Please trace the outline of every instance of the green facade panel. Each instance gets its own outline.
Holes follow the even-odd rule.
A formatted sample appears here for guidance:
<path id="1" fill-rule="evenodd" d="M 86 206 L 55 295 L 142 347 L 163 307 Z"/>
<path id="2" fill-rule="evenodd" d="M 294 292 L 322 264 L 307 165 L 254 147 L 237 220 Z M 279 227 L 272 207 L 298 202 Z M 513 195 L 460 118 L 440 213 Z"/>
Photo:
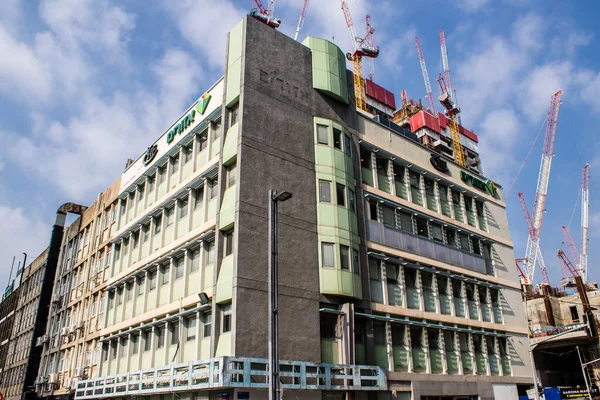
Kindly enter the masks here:
<path id="1" fill-rule="evenodd" d="M 236 190 L 236 186 L 234 185 L 226 190 L 223 197 L 219 214 L 219 229 L 226 230 L 233 226 L 235 219 L 235 212 Z"/>
<path id="2" fill-rule="evenodd" d="M 237 148 L 239 129 L 239 122 L 230 127 L 227 131 L 223 147 L 223 165 L 229 165 L 235 158 L 237 154 Z"/>
<path id="3" fill-rule="evenodd" d="M 225 104 L 227 107 L 239 100 L 241 81 L 242 52 L 244 29 L 244 20 L 242 20 L 230 31 L 229 36 L 228 49 L 226 89 L 226 99 Z"/>
<path id="4" fill-rule="evenodd" d="M 313 87 L 318 90 L 348 105 L 348 82 L 346 70 L 346 58 L 343 52 L 334 44 L 326 40 L 313 37 L 307 37 L 302 43 L 311 49 L 312 57 L 312 65 Z"/>
<path id="5" fill-rule="evenodd" d="M 222 303 L 231 301 L 232 297 L 233 285 L 233 267 L 234 259 L 233 255 L 231 255 L 222 259 L 221 266 L 218 277 L 216 288 L 216 303 Z"/>

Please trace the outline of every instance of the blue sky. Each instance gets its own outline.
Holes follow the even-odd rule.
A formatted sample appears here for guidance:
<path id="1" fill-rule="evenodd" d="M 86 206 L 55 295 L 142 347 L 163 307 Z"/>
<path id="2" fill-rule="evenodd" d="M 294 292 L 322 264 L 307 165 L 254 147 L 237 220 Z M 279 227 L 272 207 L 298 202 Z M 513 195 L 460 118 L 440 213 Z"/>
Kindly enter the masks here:
<path id="1" fill-rule="evenodd" d="M 0 286 L 7 282 L 12 257 L 24 251 L 35 257 L 47 245 L 56 207 L 66 201 L 90 204 L 123 170 L 127 158 L 136 158 L 181 112 L 223 74 L 226 32 L 251 8 L 251 0 L 140 1 L 80 0 L 30 1 L 6 0 L 0 1 L 0 142 Z M 440 70 L 439 29 L 446 31 L 452 82 L 463 110 L 463 124 L 478 133 L 485 174 L 508 188 L 544 120 L 551 94 L 561 87 L 564 91 L 541 243 L 550 275 L 556 285 L 561 274 L 555 255 L 563 240 L 561 226 L 569 223 L 580 186 L 580 170 L 586 162 L 591 162 L 589 279 L 600 280 L 600 272 L 592 268 L 600 257 L 599 247 L 593 244 L 600 240 L 600 175 L 599 140 L 596 134 L 600 108 L 600 51 L 595 18 L 600 9 L 596 2 L 504 0 L 459 0 L 451 2 L 416 2 L 348 0 L 358 34 L 364 32 L 364 16 L 370 13 L 382 54 L 376 61 L 375 81 L 395 93 L 399 104 L 400 91 L 405 88 L 411 98 L 424 98 L 425 91 L 414 46 L 414 35 L 420 37 L 435 92 L 435 78 Z M 527 232 L 516 192 L 523 191 L 532 208 L 543 139 L 542 135 L 507 200 L 509 220 L 517 258 L 523 256 Z M 312 0 L 300 40 L 310 34 L 333 40 L 346 52 L 351 43 L 338 0 Z M 276 15 L 283 21 L 280 31 L 293 37 L 302 0 L 276 0 Z M 579 206 L 571 225 L 572 234 L 579 247 Z"/>

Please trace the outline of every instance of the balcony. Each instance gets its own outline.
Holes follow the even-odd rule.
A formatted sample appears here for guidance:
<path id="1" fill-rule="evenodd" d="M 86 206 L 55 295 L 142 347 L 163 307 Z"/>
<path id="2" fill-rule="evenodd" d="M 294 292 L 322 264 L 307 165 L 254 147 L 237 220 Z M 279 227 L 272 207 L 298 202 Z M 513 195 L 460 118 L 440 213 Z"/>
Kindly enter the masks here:
<path id="1" fill-rule="evenodd" d="M 470 270 L 484 274 L 493 275 L 493 268 L 491 260 L 486 259 L 482 256 L 463 251 L 440 242 L 433 241 L 423 237 L 411 234 L 383 224 L 376 221 L 368 220 L 368 239 L 372 241 L 380 243 L 426 257 L 434 259 Z"/>

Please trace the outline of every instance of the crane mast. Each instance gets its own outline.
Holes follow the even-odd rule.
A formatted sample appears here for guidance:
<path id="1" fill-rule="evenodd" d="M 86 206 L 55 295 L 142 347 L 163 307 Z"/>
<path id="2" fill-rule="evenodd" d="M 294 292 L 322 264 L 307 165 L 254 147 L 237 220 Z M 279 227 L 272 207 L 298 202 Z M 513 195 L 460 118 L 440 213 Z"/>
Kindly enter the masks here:
<path id="1" fill-rule="evenodd" d="M 589 169 L 590 165 L 586 164 L 582 171 L 582 183 L 581 206 L 581 242 L 580 251 L 581 249 L 579 268 L 580 275 L 584 283 L 587 283 L 587 267 L 588 245 L 588 222 L 589 196 Z"/>
<path id="2" fill-rule="evenodd" d="M 429 77 L 419 38 L 415 36 L 415 43 L 419 59 L 421 70 L 423 77 L 426 90 L 426 97 L 429 103 L 430 111 L 436 116 L 436 110 L 435 103 L 433 98 L 431 86 Z"/>
<path id="3" fill-rule="evenodd" d="M 450 81 L 450 73 L 446 45 L 445 34 L 443 29 L 439 31 L 440 39 L 440 44 L 442 59 L 443 70 L 447 93 L 451 96 L 453 92 L 452 87 Z"/>
<path id="4" fill-rule="evenodd" d="M 304 0 L 303 6 L 300 15 L 297 27 L 294 38 L 294 40 L 297 40 L 300 31 L 303 26 L 307 11 L 309 3 L 310 0 Z"/>
<path id="5" fill-rule="evenodd" d="M 544 213 L 552 159 L 554 152 L 554 145 L 562 90 L 558 90 L 551 98 L 550 106 L 547 115 L 546 130 L 540 168 L 538 178 L 536 195 L 534 203 L 530 233 L 528 237 L 525 259 L 523 263 L 525 275 L 525 283 L 531 284 L 533 280 L 536 263 L 540 262 L 540 267 L 544 274 L 545 268 L 539 247 L 539 243 Z"/>
<path id="6" fill-rule="evenodd" d="M 370 23 L 370 15 L 366 16 L 367 29 L 366 36 L 363 38 L 357 36 L 355 32 L 353 23 L 348 5 L 345 0 L 340 0 L 342 12 L 343 11 L 353 47 L 353 52 L 346 54 L 347 59 L 353 62 L 355 98 L 357 108 L 367 111 L 366 102 L 366 97 L 365 84 L 362 61 L 362 57 L 373 58 L 377 58 L 379 54 L 379 48 L 376 46 L 374 36 L 374 29 Z"/>

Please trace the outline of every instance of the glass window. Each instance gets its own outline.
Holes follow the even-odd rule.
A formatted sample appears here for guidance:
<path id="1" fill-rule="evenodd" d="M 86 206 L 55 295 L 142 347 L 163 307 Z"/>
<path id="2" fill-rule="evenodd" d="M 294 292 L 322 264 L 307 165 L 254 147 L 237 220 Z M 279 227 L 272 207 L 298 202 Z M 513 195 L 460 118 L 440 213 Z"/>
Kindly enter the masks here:
<path id="1" fill-rule="evenodd" d="M 212 199 L 217 197 L 218 193 L 218 180 L 216 179 L 212 180 L 207 180 L 209 193 L 209 199 Z"/>
<path id="2" fill-rule="evenodd" d="M 159 185 L 165 182 L 166 176 L 165 169 L 164 167 L 160 167 L 158 168 L 157 169 L 157 173 L 158 183 Z"/>
<path id="3" fill-rule="evenodd" d="M 335 268 L 335 254 L 334 245 L 335 244 L 331 243 L 322 242 L 322 267 L 331 268 Z"/>
<path id="4" fill-rule="evenodd" d="M 117 288 L 117 294 L 116 292 L 117 300 L 117 304 L 120 305 L 123 303 L 123 289 L 124 288 L 121 287 Z"/>
<path id="5" fill-rule="evenodd" d="M 416 217 L 417 233 L 420 236 L 427 238 L 429 237 L 428 233 L 428 229 L 427 220 L 424 218 L 420 217 Z"/>
<path id="6" fill-rule="evenodd" d="M 236 184 L 236 164 L 235 164 L 230 165 L 232 166 L 226 167 L 226 174 L 227 188 L 229 188 Z"/>
<path id="7" fill-rule="evenodd" d="M 171 159 L 171 175 L 173 175 L 178 171 L 179 167 L 179 154 Z"/>
<path id="8" fill-rule="evenodd" d="M 369 269 L 370 279 L 373 280 L 381 280 L 380 264 L 379 260 L 371 257 L 369 257 Z"/>
<path id="9" fill-rule="evenodd" d="M 320 334 L 322 339 L 336 340 L 336 336 L 337 316 L 332 314 L 324 313 L 320 313 Z"/>
<path id="10" fill-rule="evenodd" d="M 196 328 L 197 320 L 196 315 L 192 315 L 194 316 L 187 317 L 185 320 L 186 334 L 186 341 L 192 341 L 196 339 Z"/>
<path id="11" fill-rule="evenodd" d="M 139 348 L 139 335 L 136 334 L 131 336 L 131 340 L 132 354 L 138 354 Z"/>
<path id="12" fill-rule="evenodd" d="M 360 262 L 359 251 L 354 249 L 352 249 L 352 253 L 353 257 L 352 259 L 353 271 L 354 273 L 360 275 Z"/>
<path id="13" fill-rule="evenodd" d="M 176 322 L 172 324 L 171 333 L 171 345 L 177 345 L 179 342 L 179 324 L 180 323 Z"/>
<path id="14" fill-rule="evenodd" d="M 183 277 L 184 273 L 184 257 L 178 257 L 180 258 L 175 258 L 173 261 L 175 275 L 175 279 L 177 279 Z"/>
<path id="15" fill-rule="evenodd" d="M 461 249 L 465 251 L 470 251 L 469 240 L 469 236 L 463 233 L 459 233 L 460 245 Z"/>
<path id="16" fill-rule="evenodd" d="M 422 328 L 420 327 L 410 327 L 410 335 L 411 347 L 414 348 L 418 349 L 423 347 L 422 344 L 423 337 L 422 333 Z"/>
<path id="17" fill-rule="evenodd" d="M 370 151 L 366 149 L 361 147 L 360 149 L 361 167 L 369 169 L 371 169 L 371 165 L 372 161 L 371 157 L 371 153 Z"/>
<path id="18" fill-rule="evenodd" d="M 156 280 L 157 272 L 155 269 L 154 271 L 150 271 L 148 274 L 149 287 L 149 291 L 151 291 L 155 289 L 156 287 Z"/>
<path id="19" fill-rule="evenodd" d="M 341 184 L 337 183 L 336 184 L 336 191 L 337 205 L 345 207 L 345 186 Z"/>
<path id="20" fill-rule="evenodd" d="M 353 212 L 355 212 L 355 207 L 356 209 L 355 202 L 355 192 L 349 188 L 348 189 L 348 199 L 349 209 Z"/>
<path id="21" fill-rule="evenodd" d="M 204 132 L 198 136 L 198 140 L 197 151 L 200 152 L 206 149 L 207 147 L 207 138 L 208 132 L 206 131 Z"/>
<path id="22" fill-rule="evenodd" d="M 161 285 L 165 285 L 169 283 L 170 275 L 169 277 L 170 271 L 170 266 L 166 265 L 164 265 L 160 267 L 161 273 Z"/>
<path id="23" fill-rule="evenodd" d="M 333 128 L 333 135 L 334 143 L 334 147 L 340 150 L 342 150 L 342 135 L 341 131 L 335 128 Z"/>
<path id="24" fill-rule="evenodd" d="M 180 215 L 180 219 L 181 219 L 185 218 L 188 214 L 188 199 L 186 198 L 184 199 L 179 201 Z"/>
<path id="25" fill-rule="evenodd" d="M 207 259 L 206 263 L 207 265 L 214 264 L 215 260 L 215 246 L 214 241 L 212 241 L 207 244 L 206 249 L 206 259 Z"/>
<path id="26" fill-rule="evenodd" d="M 317 135 L 318 143 L 321 144 L 328 145 L 328 127 L 323 125 L 317 125 Z"/>
<path id="27" fill-rule="evenodd" d="M 473 236 L 471 238 L 470 236 L 472 248 L 474 253 L 478 255 L 482 255 L 479 239 Z"/>
<path id="28" fill-rule="evenodd" d="M 166 226 L 168 227 L 174 224 L 174 207 L 170 207 L 172 208 L 165 209 Z"/>
<path id="29" fill-rule="evenodd" d="M 136 278 L 137 284 L 138 295 L 143 295 L 144 293 L 144 278 L 140 276 Z"/>
<path id="30" fill-rule="evenodd" d="M 344 135 L 345 139 L 345 153 L 350 157 L 352 157 L 352 141 L 349 135 Z"/>
<path id="31" fill-rule="evenodd" d="M 442 242 L 443 242 L 443 237 L 442 226 L 439 224 L 435 223 L 431 223 L 430 225 L 431 229 L 432 237 L 435 241 Z"/>
<path id="32" fill-rule="evenodd" d="M 383 222 L 384 224 L 395 228 L 396 226 L 395 213 L 395 209 L 391 207 L 383 205 L 381 208 L 382 208 L 383 216 Z"/>
<path id="33" fill-rule="evenodd" d="M 230 126 L 231 126 L 237 123 L 239 118 L 239 102 L 230 109 L 229 117 L 230 115 Z"/>
<path id="34" fill-rule="evenodd" d="M 377 346 L 382 346 L 386 345 L 385 334 L 385 326 L 383 322 L 379 321 L 373 321 L 373 328 L 374 344 Z"/>
<path id="35" fill-rule="evenodd" d="M 412 234 L 413 233 L 412 220 L 412 215 L 409 213 L 403 211 L 399 211 L 398 213 L 400 221 L 401 226 L 400 226 L 402 231 L 407 232 Z"/>
<path id="36" fill-rule="evenodd" d="M 450 228 L 445 228 L 446 232 L 447 242 L 450 246 L 458 248 L 457 241 L 456 243 L 457 234 L 455 230 Z"/>
<path id="37" fill-rule="evenodd" d="M 164 325 L 157 328 L 156 329 L 156 348 L 159 349 L 163 347 L 164 347 L 165 343 L 165 327 Z"/>
<path id="38" fill-rule="evenodd" d="M 233 236 L 233 231 L 229 231 L 224 233 L 225 245 L 225 256 L 229 256 L 229 255 L 233 254 L 233 240 L 234 234 Z"/>
<path id="39" fill-rule="evenodd" d="M 190 267 L 191 272 L 194 272 L 199 270 L 200 262 L 200 251 L 201 250 L 197 249 L 192 251 L 191 258 L 191 269 Z"/>
<path id="40" fill-rule="evenodd" d="M 221 131 L 221 120 L 220 118 L 214 123 L 213 128 L 213 141 L 217 141 L 220 137 Z"/>
<path id="41" fill-rule="evenodd" d="M 142 227 L 142 240 L 145 244 L 149 239 L 150 235 L 150 231 L 151 227 L 150 228 L 150 223 L 148 223 Z"/>
<path id="42" fill-rule="evenodd" d="M 369 201 L 369 216 L 370 220 L 374 221 L 378 221 L 378 218 L 377 205 L 375 202 L 371 201 Z"/>
<path id="43" fill-rule="evenodd" d="M 331 203 L 331 182 L 329 181 L 323 180 L 319 180 L 319 198 L 320 202 L 329 203 Z"/>
<path id="44" fill-rule="evenodd" d="M 342 270 L 350 270 L 350 264 L 349 247 L 344 245 L 340 245 L 340 265 Z"/>
<path id="45" fill-rule="evenodd" d="M 203 329 L 203 338 L 206 338 L 211 336 L 211 329 L 212 319 L 211 321 L 212 316 L 210 311 L 209 311 L 202 313 Z"/>
<path id="46" fill-rule="evenodd" d="M 162 216 L 160 215 L 156 217 L 155 216 L 154 229 L 155 234 L 160 233 L 162 226 Z"/>
<path id="47" fill-rule="evenodd" d="M 191 161 L 192 159 L 192 155 L 193 153 L 191 148 L 187 147 L 183 147 L 182 149 L 183 161 L 184 165 Z"/>
<path id="48" fill-rule="evenodd" d="M 221 325 L 222 333 L 226 333 L 231 331 L 231 317 L 232 319 L 231 310 L 231 305 L 229 304 L 230 305 L 225 305 L 221 307 L 222 313 L 222 321 Z"/>
<path id="49" fill-rule="evenodd" d="M 133 281 L 132 283 L 131 281 L 126 283 L 126 295 L 127 301 L 128 301 L 132 300 L 134 292 L 133 285 Z"/>

